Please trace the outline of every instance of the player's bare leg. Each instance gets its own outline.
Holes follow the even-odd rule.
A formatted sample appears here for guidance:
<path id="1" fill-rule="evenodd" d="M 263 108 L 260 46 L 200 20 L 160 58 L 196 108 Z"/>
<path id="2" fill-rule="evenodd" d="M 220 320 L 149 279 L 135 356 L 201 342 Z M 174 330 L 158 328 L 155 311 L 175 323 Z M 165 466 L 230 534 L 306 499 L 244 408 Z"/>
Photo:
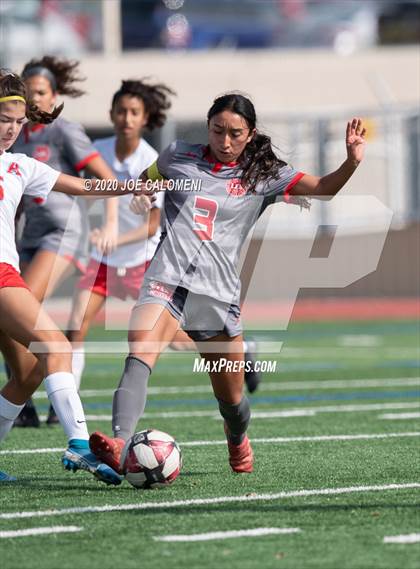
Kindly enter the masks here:
<path id="1" fill-rule="evenodd" d="M 114 434 L 114 439 L 100 432 L 93 433 L 90 438 L 90 446 L 95 455 L 112 468 L 120 472 L 120 458 L 122 449 L 126 441 L 134 434 L 137 423 L 144 411 L 147 395 L 147 385 L 150 374 L 160 354 L 169 344 L 173 339 L 179 326 L 179 322 L 163 305 L 150 303 L 137 306 L 133 309 L 128 337 L 130 349 L 129 355 L 126 359 L 123 374 L 113 400 L 113 411 L 112 426 Z M 149 330 L 141 330 L 147 321 Z"/>
<path id="2" fill-rule="evenodd" d="M 40 301 L 50 296 L 62 282 L 74 273 L 75 267 L 72 261 L 51 251 L 45 250 L 40 250 L 35 255 L 30 263 L 22 263 L 22 276 L 36 298 Z"/>
<path id="3" fill-rule="evenodd" d="M 39 250 L 30 263 L 21 263 L 22 276 L 36 298 L 41 301 L 51 295 L 59 285 L 63 281 L 75 271 L 74 264 L 69 260 L 51 251 L 43 250 Z M 29 398 L 14 424 L 17 427 L 39 427 L 39 418 L 33 401 Z"/>
<path id="4" fill-rule="evenodd" d="M 89 436 L 82 406 L 71 372 L 71 346 L 65 337 L 34 297 L 26 288 L 0 288 L 0 317 L 2 337 L 2 347 L 13 375 L 0 392 L 0 441 L 6 436 L 24 403 L 44 377 L 46 390 L 51 403 L 53 403 L 70 444 L 63 457 L 63 463 L 66 468 L 73 470 L 83 469 L 88 471 L 100 480 L 110 484 L 120 484 L 121 478 L 107 466 L 99 462 L 89 450 L 88 441 Z M 36 358 L 32 359 L 21 348 L 34 348 L 36 342 Z M 5 337 L 9 337 L 15 342 L 7 342 Z M 34 364 L 37 359 L 40 365 Z"/>
<path id="5" fill-rule="evenodd" d="M 229 461 L 232 470 L 239 473 L 250 473 L 253 469 L 253 455 L 251 446 L 246 433 L 250 418 L 250 410 L 248 400 L 243 394 L 244 380 L 243 364 L 244 360 L 243 345 L 243 339 L 241 335 L 231 338 L 222 333 L 206 342 L 223 342 L 227 350 L 222 353 L 209 353 L 205 351 L 204 341 L 201 345 L 201 355 L 206 361 L 218 363 L 223 357 L 229 363 L 218 371 L 210 371 L 210 376 L 214 393 L 218 401 L 220 412 L 225 422 L 225 431 L 228 443 Z"/>

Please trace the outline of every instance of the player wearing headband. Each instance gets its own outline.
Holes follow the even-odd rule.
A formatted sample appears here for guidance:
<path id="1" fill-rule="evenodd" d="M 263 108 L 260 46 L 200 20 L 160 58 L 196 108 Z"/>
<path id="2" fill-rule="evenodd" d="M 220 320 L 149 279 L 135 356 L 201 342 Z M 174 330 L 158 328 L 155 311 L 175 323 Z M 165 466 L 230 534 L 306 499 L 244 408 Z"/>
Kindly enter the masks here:
<path id="1" fill-rule="evenodd" d="M 23 209 L 25 221 L 22 235 L 18 245 L 22 274 L 35 296 L 40 301 L 52 294 L 59 284 L 78 269 L 84 274 L 87 266 L 89 225 L 85 200 L 66 194 L 53 193 L 45 200 L 38 197 L 23 196 Z M 26 154 L 62 172 L 76 176 L 83 170 L 98 178 L 111 178 L 113 173 L 89 139 L 81 125 L 70 122 L 60 116 L 51 124 L 32 122 L 25 124 L 14 146 L 14 151 Z M 45 55 L 42 59 L 33 59 L 24 66 L 22 76 L 32 99 L 39 109 L 50 113 L 60 95 L 75 98 L 85 93 L 74 85 L 81 80 L 78 71 L 79 63 Z M 98 238 L 98 246 L 101 251 L 110 252 L 115 248 L 118 228 L 116 200 L 106 200 L 106 220 Z M 39 420 L 33 403 L 29 400 L 16 422 L 16 426 L 39 426 Z M 47 424 L 57 422 L 56 416 L 50 408 Z"/>
<path id="2" fill-rule="evenodd" d="M 65 174 L 23 154 L 9 152 L 27 119 L 42 124 L 50 124 L 61 112 L 62 106 L 53 109 L 49 112 L 40 110 L 28 97 L 25 85 L 21 78 L 5 70 L 0 70 L 0 300 L 0 350 L 10 371 L 10 377 L 0 391 L 0 442 L 6 437 L 25 402 L 43 381 L 51 404 L 53 404 L 68 440 L 68 447 L 62 459 L 65 468 L 72 470 L 85 469 L 102 481 L 115 485 L 121 482 L 120 477 L 110 468 L 96 459 L 89 450 L 86 420 L 71 370 L 71 345 L 44 310 L 19 273 L 19 259 L 15 241 L 15 215 L 22 196 L 28 196 L 45 200 L 52 190 L 66 194 L 85 196 L 92 195 L 85 188 L 86 180 Z M 103 192 L 104 197 L 126 194 L 122 184 L 117 183 L 117 188 L 111 192 Z M 93 181 L 91 185 L 94 194 L 99 195 L 99 182 Z M 10 481 L 14 478 L 0 471 L 0 481 Z"/>

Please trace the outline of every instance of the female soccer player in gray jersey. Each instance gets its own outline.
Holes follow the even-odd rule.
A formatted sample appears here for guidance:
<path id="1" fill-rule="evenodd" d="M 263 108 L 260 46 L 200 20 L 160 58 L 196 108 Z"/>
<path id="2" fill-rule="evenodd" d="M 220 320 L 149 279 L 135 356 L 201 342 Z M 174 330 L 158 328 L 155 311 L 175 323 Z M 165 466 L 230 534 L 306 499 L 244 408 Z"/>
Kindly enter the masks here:
<path id="1" fill-rule="evenodd" d="M 45 200 L 29 196 L 23 197 L 23 209 L 25 220 L 22 236 L 18 244 L 22 274 L 34 294 L 39 301 L 52 294 L 59 284 L 77 269 L 84 273 L 86 269 L 88 250 L 88 219 L 85 201 L 70 195 L 53 193 Z M 79 177 L 82 169 L 99 178 L 113 178 L 113 173 L 90 140 L 81 125 L 67 121 L 60 116 L 49 125 L 32 122 L 25 125 L 12 150 L 30 156 L 64 173 Z M 75 83 L 81 80 L 78 74 L 78 63 L 45 55 L 42 59 L 33 59 L 24 66 L 22 76 L 34 102 L 42 111 L 50 112 L 60 95 L 75 97 L 83 96 L 83 91 L 75 87 Z M 98 246 L 109 253 L 115 248 L 118 228 L 117 219 L 117 200 L 106 200 L 106 220 L 98 239 Z M 16 426 L 39 426 L 39 420 L 33 403 L 29 400 L 16 422 Z M 51 407 L 47 423 L 55 422 Z"/>
<path id="2" fill-rule="evenodd" d="M 121 480 L 117 473 L 101 462 L 89 451 L 87 426 L 83 410 L 71 370 L 71 345 L 44 310 L 19 273 L 19 259 L 15 242 L 15 213 L 23 195 L 46 199 L 52 190 L 67 194 L 83 196 L 91 195 L 85 188 L 86 180 L 64 174 L 26 155 L 7 152 L 15 141 L 26 119 L 49 124 L 59 113 L 61 109 L 54 109 L 51 113 L 42 111 L 35 106 L 28 96 L 23 81 L 17 76 L 7 71 L 0 70 L 0 301 L 0 349 L 11 372 L 9 379 L 0 391 L 0 442 L 6 437 L 25 402 L 44 379 L 47 394 L 58 415 L 69 442 L 62 460 L 65 467 L 72 470 L 84 469 L 92 473 L 99 479 L 110 484 L 119 484 Z M 125 190 L 118 182 L 116 191 L 102 193 L 104 197 L 126 194 Z M 7 474 L 0 472 L 0 482 L 13 480 Z M 97 183 L 89 181 L 94 194 L 99 195 Z"/>
<path id="3" fill-rule="evenodd" d="M 255 111 L 250 99 L 238 94 L 227 94 L 215 100 L 207 115 L 209 139 L 209 145 L 193 145 L 178 141 L 170 145 L 147 171 L 147 177 L 156 180 L 166 178 L 178 185 L 180 191 L 165 191 L 165 209 L 166 221 L 159 246 L 147 273 L 138 302 L 133 312 L 129 335 L 130 349 L 123 375 L 113 401 L 113 439 L 99 432 L 91 434 L 90 445 L 95 454 L 115 469 L 120 469 L 120 455 L 125 442 L 133 433 L 145 407 L 148 378 L 161 350 L 171 341 L 180 323 L 194 340 L 199 342 L 201 355 L 210 365 L 210 379 L 225 423 L 230 465 L 234 472 L 251 472 L 253 468 L 253 453 L 246 433 L 250 417 L 250 408 L 243 391 L 244 384 L 242 338 L 239 302 L 240 285 L 236 267 L 241 247 L 248 233 L 266 207 L 278 199 L 302 203 L 306 197 L 333 197 L 353 174 L 364 155 L 365 130 L 360 119 L 355 118 L 347 124 L 346 136 L 347 158 L 337 170 L 320 178 L 300 172 L 276 157 L 269 137 L 257 132 Z M 199 192 L 188 191 L 198 179 L 201 185 Z"/>

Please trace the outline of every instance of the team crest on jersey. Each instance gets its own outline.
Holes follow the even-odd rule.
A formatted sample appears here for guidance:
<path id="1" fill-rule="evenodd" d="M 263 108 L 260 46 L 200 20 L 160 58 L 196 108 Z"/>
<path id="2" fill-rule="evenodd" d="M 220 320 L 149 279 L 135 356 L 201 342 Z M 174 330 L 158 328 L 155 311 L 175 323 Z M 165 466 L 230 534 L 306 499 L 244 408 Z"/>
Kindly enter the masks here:
<path id="1" fill-rule="evenodd" d="M 7 173 L 11 173 L 16 175 L 17 176 L 21 176 L 21 175 L 18 164 L 16 162 L 12 162 L 9 166 Z"/>
<path id="2" fill-rule="evenodd" d="M 246 189 L 242 186 L 241 181 L 239 178 L 234 178 L 227 181 L 226 188 L 227 193 L 232 196 L 237 197 L 244 196 L 242 195 L 246 194 Z"/>
<path id="3" fill-rule="evenodd" d="M 49 159 L 51 155 L 50 149 L 48 145 L 37 145 L 34 150 L 33 153 L 33 158 L 37 159 L 39 161 L 43 162 L 47 162 Z"/>
<path id="4" fill-rule="evenodd" d="M 149 290 L 151 295 L 156 297 L 161 298 L 167 301 L 171 301 L 172 299 L 174 289 L 160 282 L 156 281 L 152 281 L 149 286 Z"/>

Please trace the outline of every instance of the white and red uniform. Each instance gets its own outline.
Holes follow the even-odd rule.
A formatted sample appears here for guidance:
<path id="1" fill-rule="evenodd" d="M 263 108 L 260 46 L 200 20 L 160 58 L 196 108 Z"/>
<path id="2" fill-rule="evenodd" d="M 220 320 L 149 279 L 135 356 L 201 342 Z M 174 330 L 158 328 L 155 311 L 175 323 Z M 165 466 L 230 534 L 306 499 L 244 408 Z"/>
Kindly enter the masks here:
<path id="1" fill-rule="evenodd" d="M 6 286 L 26 286 L 19 274 L 19 259 L 15 242 L 15 217 L 17 208 L 23 195 L 45 199 L 55 184 L 60 172 L 34 159 L 22 154 L 3 152 L 0 156 L 0 288 Z"/>
<path id="2" fill-rule="evenodd" d="M 103 296 L 113 296 L 124 299 L 128 296 L 136 299 L 146 270 L 154 254 L 160 238 L 160 227 L 153 236 L 145 240 L 123 245 L 110 254 L 105 256 L 94 247 L 91 253 L 91 257 L 86 274 L 80 279 L 78 287 L 92 291 Z M 119 180 L 136 179 L 157 159 L 158 153 L 142 138 L 139 144 L 133 153 L 121 162 L 115 154 L 116 136 L 106 138 L 95 140 L 94 145 Z M 122 234 L 138 228 L 143 222 L 142 217 L 133 213 L 129 208 L 133 196 L 128 194 L 119 198 L 118 207 L 118 213 L 119 233 Z M 162 207 L 163 193 L 160 193 L 153 207 Z"/>

